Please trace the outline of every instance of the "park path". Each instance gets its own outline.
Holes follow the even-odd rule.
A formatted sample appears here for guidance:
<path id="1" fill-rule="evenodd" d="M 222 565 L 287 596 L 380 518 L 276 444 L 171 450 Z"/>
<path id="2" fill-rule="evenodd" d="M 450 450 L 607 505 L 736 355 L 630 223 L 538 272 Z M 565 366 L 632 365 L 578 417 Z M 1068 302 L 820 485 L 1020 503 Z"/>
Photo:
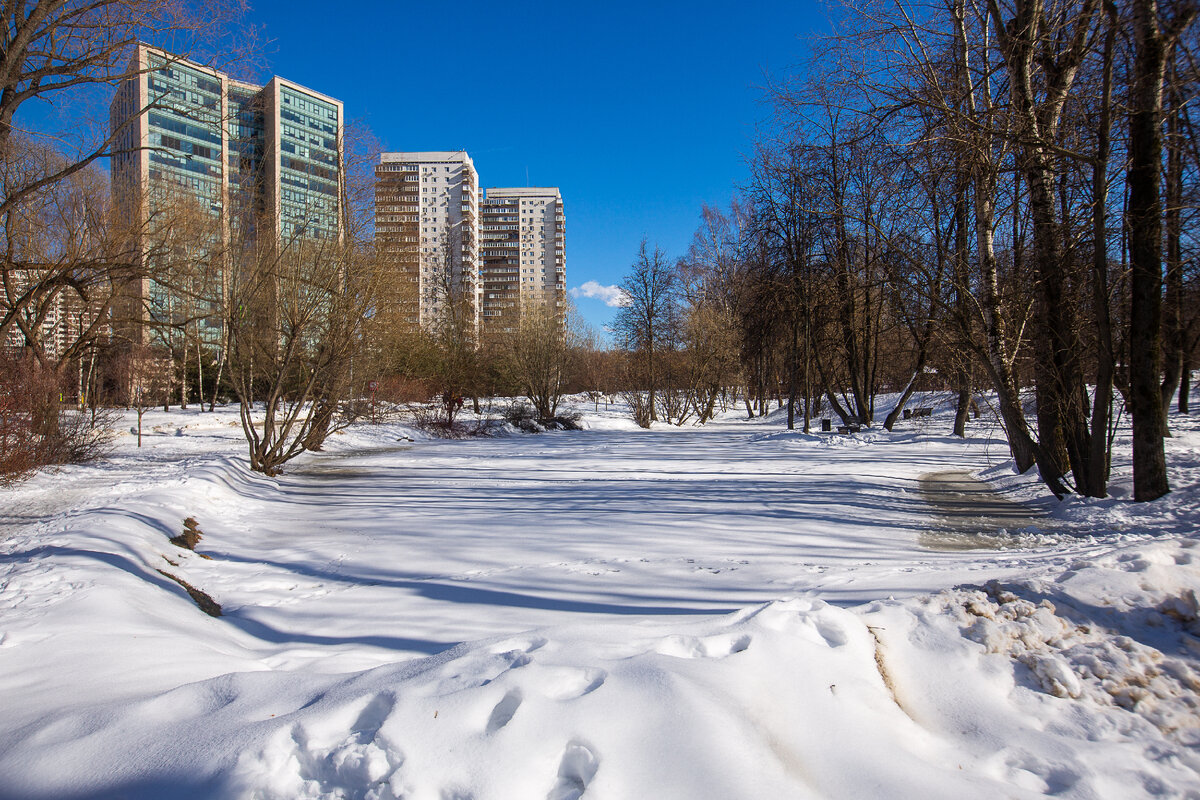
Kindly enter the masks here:
<path id="1" fill-rule="evenodd" d="M 1008 499 L 1000 494 L 988 484 L 973 477 L 969 471 L 947 470 L 927 473 L 921 476 L 919 484 L 922 497 L 934 508 L 930 528 L 921 534 L 920 541 L 924 546 L 940 550 L 998 549 L 1018 546 L 1014 533 L 1029 527 L 1045 525 L 1038 511 Z"/>

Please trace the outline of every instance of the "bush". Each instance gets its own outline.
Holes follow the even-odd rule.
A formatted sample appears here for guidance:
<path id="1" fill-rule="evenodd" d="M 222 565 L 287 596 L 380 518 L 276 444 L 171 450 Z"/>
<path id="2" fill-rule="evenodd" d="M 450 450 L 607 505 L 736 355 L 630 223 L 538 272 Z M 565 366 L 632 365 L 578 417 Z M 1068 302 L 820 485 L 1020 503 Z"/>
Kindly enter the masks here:
<path id="1" fill-rule="evenodd" d="M 633 419 L 638 426 L 646 429 L 650 428 L 652 416 L 652 408 L 649 393 L 638 391 L 628 391 L 621 394 L 622 399 L 628 404 Z"/>
<path id="2" fill-rule="evenodd" d="M 504 413 L 504 419 L 515 427 L 527 433 L 538 433 L 547 430 L 583 430 L 579 422 L 581 415 L 577 413 L 566 413 L 548 418 L 539 418 L 533 406 L 523 399 L 513 400 Z"/>
<path id="3" fill-rule="evenodd" d="M 576 431 L 583 430 L 583 426 L 579 423 L 583 415 L 576 413 L 564 413 L 548 419 L 541 421 L 545 428 L 551 430 L 559 430 Z"/>
<path id="4" fill-rule="evenodd" d="M 55 440 L 53 449 L 54 459 L 47 463 L 62 464 L 78 464 L 87 463 L 106 457 L 112 450 L 119 415 L 114 409 L 99 409 L 94 412 L 72 410 L 60 412 L 58 435 Z"/>
<path id="5" fill-rule="evenodd" d="M 94 413 L 61 409 L 60 378 L 56 371 L 29 358 L 8 358 L 0 361 L 0 485 L 16 482 L 45 466 L 92 461 L 107 454 L 111 448 L 117 414 L 113 411 L 101 410 Z"/>
<path id="6" fill-rule="evenodd" d="M 460 419 L 448 420 L 444 408 L 436 404 L 427 403 L 423 404 L 408 404 L 408 410 L 413 418 L 413 426 L 437 438 L 448 439 L 462 439 L 485 435 L 489 431 L 487 420 L 479 419 L 468 421 Z"/>
<path id="7" fill-rule="evenodd" d="M 503 413 L 504 419 L 515 426 L 522 429 L 525 424 L 536 421 L 537 415 L 532 405 L 523 399 L 515 399 L 506 407 Z"/>

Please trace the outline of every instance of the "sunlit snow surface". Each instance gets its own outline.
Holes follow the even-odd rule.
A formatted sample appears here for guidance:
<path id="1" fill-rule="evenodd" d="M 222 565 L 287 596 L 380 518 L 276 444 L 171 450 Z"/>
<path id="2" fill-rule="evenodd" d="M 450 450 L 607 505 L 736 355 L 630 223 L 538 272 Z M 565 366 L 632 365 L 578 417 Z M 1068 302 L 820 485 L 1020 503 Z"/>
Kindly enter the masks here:
<path id="1" fill-rule="evenodd" d="M 746 422 L 735 410 L 707 427 L 637 429 L 620 413 L 583 405 L 588 431 L 435 442 L 398 423 L 353 428 L 271 480 L 246 470 L 234 410 L 147 413 L 143 448 L 126 432 L 110 461 L 41 475 L 0 497 L 0 797 L 523 798 L 725 798 L 1200 797 L 1200 546 L 1200 424 L 1173 416 L 1172 495 L 1152 504 L 1131 504 L 1127 462 L 1115 464 L 1112 500 L 1049 500 L 1031 476 L 1015 476 L 992 423 L 980 419 L 965 442 L 948 437 L 949 413 L 851 436 L 786 432 L 782 415 Z M 929 475 L 964 472 L 982 476 L 1022 513 L 952 514 L 930 494 Z M 160 569 L 208 592 L 225 608 L 220 620 L 205 615 Z M 205 534 L 195 555 L 167 543 L 190 515 Z"/>

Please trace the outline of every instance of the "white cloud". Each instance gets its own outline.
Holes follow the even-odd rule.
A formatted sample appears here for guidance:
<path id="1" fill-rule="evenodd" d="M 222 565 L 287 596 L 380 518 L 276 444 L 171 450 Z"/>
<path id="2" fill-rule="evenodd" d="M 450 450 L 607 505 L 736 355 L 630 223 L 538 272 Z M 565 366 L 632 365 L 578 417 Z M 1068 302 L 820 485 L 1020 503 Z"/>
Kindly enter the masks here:
<path id="1" fill-rule="evenodd" d="M 610 307 L 620 307 L 627 304 L 627 299 L 624 292 L 616 285 L 605 286 L 591 279 L 578 287 L 570 288 L 569 293 L 574 298 L 589 298 L 601 300 Z"/>

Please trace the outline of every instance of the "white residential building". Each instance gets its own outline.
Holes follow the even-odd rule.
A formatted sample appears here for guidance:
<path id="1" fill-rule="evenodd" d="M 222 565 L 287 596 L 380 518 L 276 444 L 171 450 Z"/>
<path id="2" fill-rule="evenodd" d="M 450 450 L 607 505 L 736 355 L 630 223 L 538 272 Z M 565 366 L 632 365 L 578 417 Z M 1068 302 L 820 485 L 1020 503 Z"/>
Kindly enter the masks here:
<path id="1" fill-rule="evenodd" d="M 477 330 L 481 291 L 479 253 L 479 183 L 473 163 L 465 151 L 382 153 L 376 169 L 376 240 L 382 255 L 393 263 L 394 278 L 383 297 L 383 311 L 399 315 L 404 322 L 430 329 L 439 321 L 449 293 L 463 293 L 471 300 L 472 322 Z"/>
<path id="2" fill-rule="evenodd" d="M 45 356 L 53 360 L 59 360 L 89 327 L 98 326 L 97 338 L 104 340 L 111 335 L 111 327 L 101 316 L 101 310 L 96 302 L 87 303 L 83 292 L 70 284 L 62 268 L 56 267 L 31 268 L 11 270 L 8 277 L 15 298 L 40 286 L 48 290 L 48 295 L 25 307 L 20 315 L 29 332 L 28 338 L 18 324 L 14 324 L 0 343 L 0 351 L 10 355 L 19 353 L 27 346 L 41 348 Z M 94 286 L 90 290 L 103 294 L 102 287 Z"/>
<path id="3" fill-rule="evenodd" d="M 489 188 L 481 205 L 482 271 L 483 296 L 481 303 L 482 325 L 485 334 L 512 331 L 519 321 L 521 309 L 529 307 L 531 303 L 551 303 L 561 313 L 565 311 L 565 218 L 561 193 L 557 187 L 522 187 L 518 188 Z"/>

